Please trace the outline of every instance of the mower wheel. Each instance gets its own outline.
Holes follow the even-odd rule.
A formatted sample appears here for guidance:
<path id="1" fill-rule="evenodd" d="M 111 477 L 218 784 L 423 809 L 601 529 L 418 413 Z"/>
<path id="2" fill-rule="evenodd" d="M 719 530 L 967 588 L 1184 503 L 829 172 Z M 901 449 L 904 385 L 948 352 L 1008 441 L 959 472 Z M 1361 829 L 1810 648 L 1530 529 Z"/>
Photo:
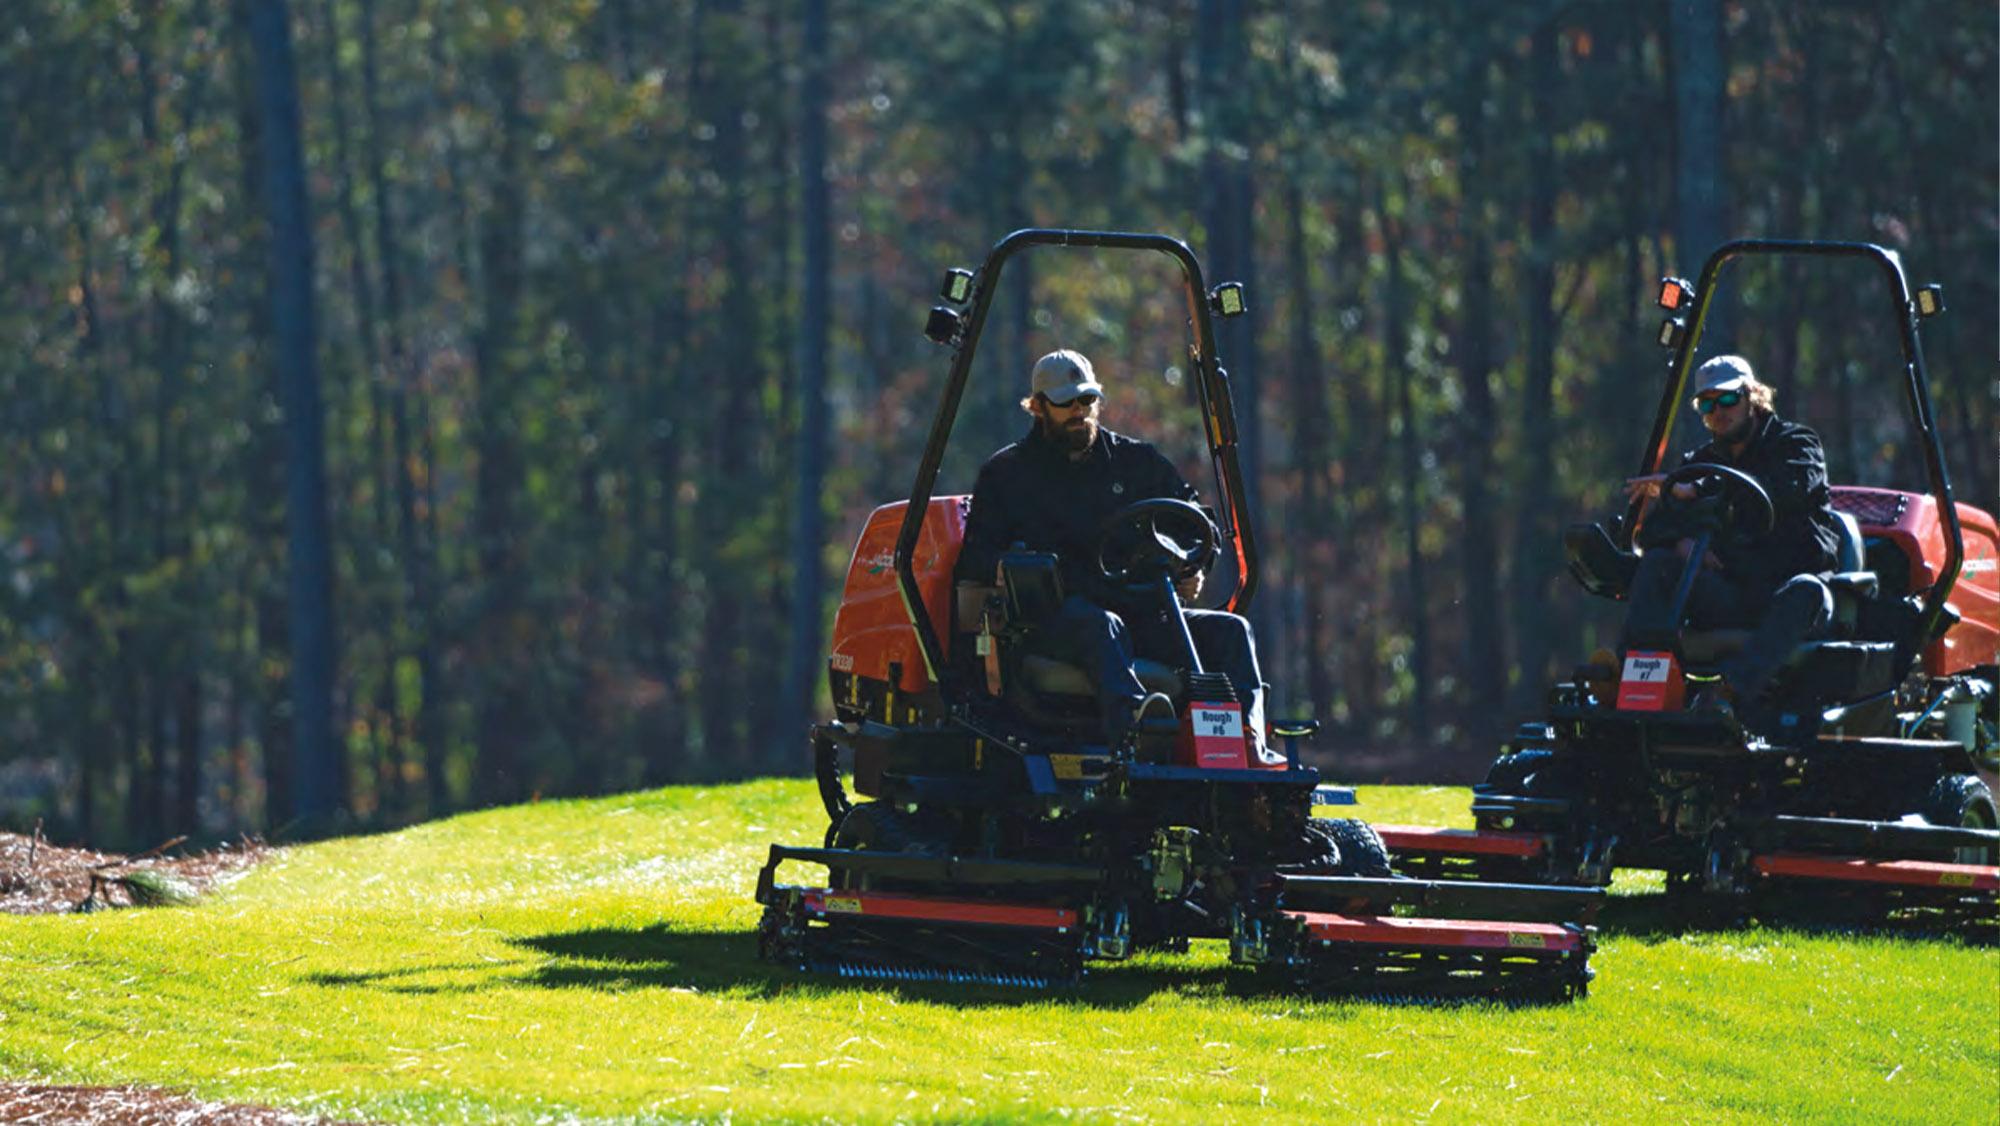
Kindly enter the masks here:
<path id="1" fill-rule="evenodd" d="M 1993 794 L 1985 782 L 1975 774 L 1962 773 L 1940 776 L 1922 806 L 1921 816 L 1934 825 L 1984 829 L 1993 829 L 2000 824 Z M 1982 849 L 1958 849 L 1954 857 L 1955 862 L 1977 864 L 1987 862 Z"/>
<path id="2" fill-rule="evenodd" d="M 1497 758 L 1491 766 L 1483 785 L 1483 792 L 1507 795 L 1518 795 L 1527 793 L 1530 778 L 1545 767 L 1553 757 L 1551 751 L 1535 749 L 1518 751 Z"/>
<path id="3" fill-rule="evenodd" d="M 950 845 L 933 821 L 918 814 L 906 814 L 883 802 L 864 802 L 851 807 L 831 834 L 831 847 L 876 852 L 909 853 L 934 856 L 947 855 Z M 852 886 L 850 874 L 845 869 L 832 869 L 829 874 L 831 886 L 842 889 Z"/>
<path id="4" fill-rule="evenodd" d="M 1370 878 L 1390 878 L 1394 876 L 1387 848 L 1376 830 L 1367 822 L 1356 819 L 1314 819 L 1312 823 L 1333 840 L 1340 856 L 1337 875 Z"/>

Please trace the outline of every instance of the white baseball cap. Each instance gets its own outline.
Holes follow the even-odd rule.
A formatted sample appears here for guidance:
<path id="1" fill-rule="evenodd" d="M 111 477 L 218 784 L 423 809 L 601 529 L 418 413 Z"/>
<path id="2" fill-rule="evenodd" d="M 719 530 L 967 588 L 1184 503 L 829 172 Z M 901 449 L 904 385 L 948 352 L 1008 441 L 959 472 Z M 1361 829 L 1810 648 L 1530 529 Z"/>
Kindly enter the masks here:
<path id="1" fill-rule="evenodd" d="M 1742 389 L 1747 381 L 1754 379 L 1754 373 L 1748 361 L 1738 355 L 1718 355 L 1702 364 L 1697 373 L 1696 396 L 1719 392 Z"/>
<path id="2" fill-rule="evenodd" d="M 1065 349 L 1049 353 L 1040 358 L 1034 366 L 1031 379 L 1033 391 L 1056 403 L 1067 403 L 1084 394 L 1092 394 L 1102 397 L 1103 389 L 1095 378 L 1091 362 L 1079 352 Z"/>

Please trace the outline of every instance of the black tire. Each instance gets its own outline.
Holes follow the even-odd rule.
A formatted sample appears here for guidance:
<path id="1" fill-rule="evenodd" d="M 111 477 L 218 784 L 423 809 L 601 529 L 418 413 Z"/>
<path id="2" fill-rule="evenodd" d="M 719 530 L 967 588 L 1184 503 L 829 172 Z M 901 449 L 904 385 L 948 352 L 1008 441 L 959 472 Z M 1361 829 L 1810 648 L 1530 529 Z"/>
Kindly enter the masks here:
<path id="1" fill-rule="evenodd" d="M 852 807 L 843 818 L 834 835 L 835 847 L 873 851 L 915 853 L 922 855 L 946 855 L 949 851 L 949 842 L 938 819 L 919 814 L 906 814 L 883 802 L 865 802 Z"/>
<path id="2" fill-rule="evenodd" d="M 2000 825 L 2000 813 L 1996 812 L 1995 798 L 1987 784 L 1975 774 L 1949 774 L 1938 778 L 1920 811 L 1923 818 L 1934 825 L 1986 829 L 1993 829 Z M 1982 849 L 1968 848 L 1955 851 L 1954 860 L 1959 863 L 1989 863 Z"/>
<path id="3" fill-rule="evenodd" d="M 1480 792 L 1517 795 L 1527 793 L 1530 780 L 1547 766 L 1553 757 L 1551 751 L 1535 749 L 1519 751 L 1496 759 L 1490 767 Z"/>
<path id="4" fill-rule="evenodd" d="M 1330 836 L 1339 850 L 1339 875 L 1381 879 L 1395 876 L 1385 844 L 1372 826 L 1358 819 L 1315 819 L 1314 823 Z"/>
<path id="5" fill-rule="evenodd" d="M 1297 846 L 1284 867 L 1299 874 L 1311 876 L 1341 876 L 1343 853 L 1337 838 L 1330 828 L 1331 822 L 1324 819 L 1308 819 Z"/>
<path id="6" fill-rule="evenodd" d="M 858 804 L 850 808 L 831 834 L 831 847 L 874 852 L 909 853 L 932 856 L 948 855 L 950 842 L 934 819 L 904 813 L 885 803 L 872 801 Z M 846 869 L 832 869 L 829 874 L 831 887 L 845 889 L 861 886 Z"/>

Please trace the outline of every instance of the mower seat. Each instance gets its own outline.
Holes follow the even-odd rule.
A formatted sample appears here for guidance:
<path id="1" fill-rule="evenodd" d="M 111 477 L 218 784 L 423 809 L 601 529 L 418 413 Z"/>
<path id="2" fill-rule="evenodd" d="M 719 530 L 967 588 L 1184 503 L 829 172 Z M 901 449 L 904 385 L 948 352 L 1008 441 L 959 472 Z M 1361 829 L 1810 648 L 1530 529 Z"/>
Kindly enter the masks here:
<path id="1" fill-rule="evenodd" d="M 1849 702 L 1892 689 L 1895 681 L 1895 645 L 1885 642 L 1819 641 L 1799 645 L 1774 677 L 1771 690 L 1774 699 L 1785 700 L 1806 696 L 1823 705 Z"/>
<path id="2" fill-rule="evenodd" d="M 1828 630 L 1832 639 L 1854 638 L 1861 604 L 1876 599 L 1879 589 L 1878 577 L 1873 571 L 1863 570 L 1863 541 L 1858 524 L 1853 516 L 1844 512 L 1836 512 L 1841 535 L 1836 558 L 1837 571 L 1821 576 L 1832 593 L 1833 617 Z M 1710 630 L 1684 630 L 1681 641 L 1682 656 L 1691 665 L 1711 665 L 1742 650 L 1753 632 L 1749 629 L 1726 628 Z M 1811 659 L 1811 650 L 1830 641 L 1817 639 L 1800 645 L 1786 662 L 1787 669 Z"/>
<path id="3" fill-rule="evenodd" d="M 1023 656 L 1020 666 L 1021 677 L 1029 689 L 1043 696 L 1081 698 L 1094 702 L 1097 696 L 1083 667 L 1033 653 Z M 1180 675 L 1165 663 L 1139 657 L 1133 664 L 1134 671 L 1146 691 L 1167 694 L 1179 707 L 1185 695 Z"/>

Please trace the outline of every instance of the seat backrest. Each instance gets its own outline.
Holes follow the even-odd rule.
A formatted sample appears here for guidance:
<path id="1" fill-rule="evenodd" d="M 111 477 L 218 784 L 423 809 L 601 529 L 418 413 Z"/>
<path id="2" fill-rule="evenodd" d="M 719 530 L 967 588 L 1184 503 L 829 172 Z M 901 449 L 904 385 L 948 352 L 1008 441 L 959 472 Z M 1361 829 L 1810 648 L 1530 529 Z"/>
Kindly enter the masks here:
<path id="1" fill-rule="evenodd" d="M 1842 511 L 1834 511 L 1840 531 L 1840 542 L 1837 552 L 1836 572 L 1855 572 L 1865 570 L 1864 553 L 1864 542 L 1858 522 L 1852 514 Z"/>

